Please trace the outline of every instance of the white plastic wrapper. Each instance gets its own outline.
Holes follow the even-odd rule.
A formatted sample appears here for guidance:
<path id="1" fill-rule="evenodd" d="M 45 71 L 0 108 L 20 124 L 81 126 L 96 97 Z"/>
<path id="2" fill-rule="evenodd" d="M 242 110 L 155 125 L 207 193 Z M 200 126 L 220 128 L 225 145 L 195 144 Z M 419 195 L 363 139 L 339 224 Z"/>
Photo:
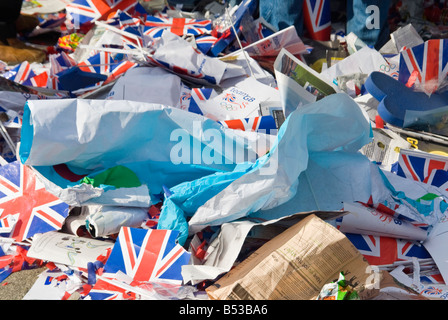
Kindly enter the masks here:
<path id="1" fill-rule="evenodd" d="M 89 211 L 86 220 L 87 231 L 95 238 L 118 233 L 123 226 L 130 227 L 140 227 L 144 221 L 148 218 L 148 208 L 126 207 L 91 205 L 84 208 Z"/>
<path id="2" fill-rule="evenodd" d="M 180 107 L 181 90 L 182 86 L 180 77 L 159 67 L 140 67 L 129 70 L 126 74 L 119 78 L 112 88 L 107 99 L 110 100 L 128 100 L 152 103 L 158 103 L 167 106 L 176 107 Z"/>

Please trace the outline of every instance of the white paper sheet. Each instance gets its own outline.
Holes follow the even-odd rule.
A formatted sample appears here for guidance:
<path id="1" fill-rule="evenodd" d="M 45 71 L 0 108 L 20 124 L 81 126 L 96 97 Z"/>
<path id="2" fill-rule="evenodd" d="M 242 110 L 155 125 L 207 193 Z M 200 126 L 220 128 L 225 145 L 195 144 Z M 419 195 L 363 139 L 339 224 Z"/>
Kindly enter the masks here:
<path id="1" fill-rule="evenodd" d="M 49 261 L 75 267 L 86 268 L 89 262 L 95 262 L 99 256 L 104 254 L 108 248 L 112 248 L 114 243 L 111 241 L 104 241 L 75 236 L 59 232 L 49 232 L 41 234 L 36 234 L 34 238 L 31 246 L 28 252 L 28 257 L 39 259 L 45 261 Z"/>

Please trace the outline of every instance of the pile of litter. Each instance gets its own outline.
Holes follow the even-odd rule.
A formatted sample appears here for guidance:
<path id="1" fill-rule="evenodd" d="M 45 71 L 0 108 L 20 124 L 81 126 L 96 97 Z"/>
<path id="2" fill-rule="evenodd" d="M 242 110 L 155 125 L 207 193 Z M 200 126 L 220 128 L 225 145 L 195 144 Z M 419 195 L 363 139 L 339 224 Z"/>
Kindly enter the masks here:
<path id="1" fill-rule="evenodd" d="M 300 38 L 294 26 L 277 30 L 256 14 L 257 0 L 244 0 L 236 6 L 212 0 L 198 10 L 182 10 L 182 6 L 169 6 L 163 1 L 107 0 L 26 1 L 22 12 L 38 15 L 42 23 L 23 38 L 48 53 L 45 63 L 2 64 L 0 83 L 1 138 L 0 195 L 0 281 L 24 269 L 45 268 L 24 300 L 223 300 L 228 299 L 293 300 L 405 300 L 446 299 L 448 295 L 448 254 L 445 248 L 448 228 L 448 96 L 445 89 L 448 61 L 448 42 L 443 39 L 443 23 L 430 19 L 414 21 L 405 14 L 407 0 L 393 5 L 395 24 L 388 43 L 378 50 L 368 46 L 354 34 L 333 28 L 328 40 L 315 40 L 310 33 Z M 35 39 L 47 34 L 57 34 L 55 45 L 39 43 Z"/>

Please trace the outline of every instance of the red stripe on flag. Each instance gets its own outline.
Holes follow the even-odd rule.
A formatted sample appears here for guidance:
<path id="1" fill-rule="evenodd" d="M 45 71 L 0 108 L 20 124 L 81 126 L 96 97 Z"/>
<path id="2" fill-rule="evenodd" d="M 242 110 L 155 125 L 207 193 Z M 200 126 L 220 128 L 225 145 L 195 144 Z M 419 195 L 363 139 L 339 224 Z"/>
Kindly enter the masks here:
<path id="1" fill-rule="evenodd" d="M 259 119 L 258 117 L 255 117 L 254 122 L 252 128 L 253 131 L 256 131 L 257 127 L 257 126 Z"/>
<path id="2" fill-rule="evenodd" d="M 26 80 L 27 77 L 29 73 L 30 68 L 30 64 L 28 63 L 26 63 L 25 69 L 24 69 L 20 79 L 19 80 L 20 84 L 21 83 L 25 80 Z"/>
<path id="3" fill-rule="evenodd" d="M 193 89 L 193 90 L 196 94 L 199 99 L 199 100 L 204 101 L 206 100 L 200 89 L 196 88 Z"/>
<path id="4" fill-rule="evenodd" d="M 181 247 L 159 270 L 156 275 L 157 278 L 159 275 L 165 271 L 165 270 L 171 263 L 173 261 L 179 256 L 183 253 L 183 248 Z"/>
<path id="5" fill-rule="evenodd" d="M 166 230 L 150 230 L 149 237 L 148 237 L 146 246 L 140 250 L 144 250 L 144 252 L 139 254 L 143 255 L 138 269 L 134 275 L 134 280 L 141 281 L 146 281 L 150 280 L 156 266 L 158 258 L 162 253 L 160 249 L 163 248 L 163 244 L 166 234 Z"/>
<path id="6" fill-rule="evenodd" d="M 415 181 L 419 181 L 419 179 L 414 172 L 411 165 L 410 164 L 408 160 L 407 156 L 403 155 L 402 158 L 405 165 L 407 169 L 408 169 L 412 176 Z"/>
<path id="7" fill-rule="evenodd" d="M 319 24 L 319 19 L 321 15 L 322 9 L 323 4 L 325 0 L 320 0 L 319 3 L 318 13 L 317 14 L 315 24 L 317 27 Z"/>
<path id="8" fill-rule="evenodd" d="M 230 129 L 240 130 L 245 131 L 245 128 L 243 122 L 242 124 L 242 120 L 236 119 L 234 120 L 229 120 L 225 121 L 225 122 Z"/>
<path id="9" fill-rule="evenodd" d="M 185 18 L 173 18 L 172 25 L 170 31 L 175 34 L 179 36 L 182 36 L 184 33 L 185 22 Z"/>
<path id="10" fill-rule="evenodd" d="M 130 229 L 128 228 L 123 228 L 123 234 L 124 236 L 127 249 L 131 267 L 132 270 L 134 267 L 136 262 L 135 259 L 133 252 L 133 248 L 130 235 Z"/>
<path id="11" fill-rule="evenodd" d="M 373 245 L 376 245 L 375 237 L 371 235 L 368 235 L 369 239 L 372 241 Z"/>
<path id="12" fill-rule="evenodd" d="M 55 226 L 60 227 L 62 227 L 62 222 L 57 220 L 50 215 L 45 212 L 41 210 L 37 210 L 37 213 L 43 217 L 47 220 L 52 222 Z"/>
<path id="13" fill-rule="evenodd" d="M 423 182 L 427 183 L 428 180 L 432 171 L 435 170 L 442 170 L 445 168 L 446 162 L 443 161 L 431 160 L 430 159 L 428 167 L 427 176 L 425 177 Z"/>
<path id="14" fill-rule="evenodd" d="M 0 184 L 13 192 L 14 192 L 14 193 L 19 191 L 19 189 L 12 185 L 1 179 L 0 180 Z"/>
<path id="15" fill-rule="evenodd" d="M 426 66 L 425 81 L 436 80 L 438 80 L 439 64 L 439 62 L 440 40 L 435 40 L 431 41 L 427 41 L 427 53 Z"/>
<path id="16" fill-rule="evenodd" d="M 404 255 L 406 251 L 412 244 L 411 242 L 408 242 L 403 246 L 401 254 L 402 253 Z"/>
<path id="17" fill-rule="evenodd" d="M 417 70 L 419 70 L 419 68 L 415 60 L 411 49 L 407 49 L 406 52 L 414 70 L 417 71 L 417 75 L 420 82 L 422 82 L 422 80 L 421 73 Z"/>

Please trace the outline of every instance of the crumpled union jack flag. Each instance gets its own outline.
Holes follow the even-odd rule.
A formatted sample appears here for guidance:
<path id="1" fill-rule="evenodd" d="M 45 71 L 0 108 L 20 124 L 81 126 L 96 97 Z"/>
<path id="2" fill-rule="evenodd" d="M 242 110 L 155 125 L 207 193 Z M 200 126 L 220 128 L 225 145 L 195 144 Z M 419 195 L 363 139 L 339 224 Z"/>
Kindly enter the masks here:
<path id="1" fill-rule="evenodd" d="M 97 83 L 84 88 L 82 90 L 91 90 L 111 82 L 116 79 L 122 75 L 128 70 L 138 66 L 138 64 L 134 62 L 124 59 L 126 57 L 122 55 L 115 55 L 105 51 L 101 51 L 92 56 L 76 65 L 69 68 L 79 68 L 81 71 L 107 75 L 107 79 L 105 81 L 101 81 Z M 54 89 L 59 88 L 59 83 L 58 78 L 59 74 L 65 71 L 65 69 L 59 73 L 55 74 L 54 79 L 51 79 L 51 85 Z M 72 81 L 76 81 L 76 79 L 72 79 Z"/>
<path id="2" fill-rule="evenodd" d="M 185 249 L 176 242 L 178 232 L 170 230 L 144 229 L 122 227 L 120 231 L 116 242 L 108 259 L 104 268 L 103 276 L 109 278 L 113 278 L 118 271 L 123 272 L 132 278 L 136 281 L 145 281 L 164 280 L 176 283 L 181 283 L 182 279 L 181 272 L 181 267 L 189 263 L 190 255 Z"/>
<path id="3" fill-rule="evenodd" d="M 81 28 L 86 25 L 88 25 L 97 20 L 106 20 L 111 13 L 119 11 L 127 12 L 131 14 L 144 14 L 145 11 L 138 1 L 132 0 L 75 0 L 68 4 L 66 8 L 67 16 L 76 29 Z"/>
<path id="4" fill-rule="evenodd" d="M 119 282 L 112 279 L 101 278 L 97 281 L 93 287 L 89 292 L 88 297 L 92 300 L 136 300 L 136 294 L 130 290 L 127 285 L 121 285 Z"/>
<path id="5" fill-rule="evenodd" d="M 204 20 L 185 18 L 176 18 L 165 16 L 159 15 L 157 16 L 148 16 L 144 25 L 144 34 L 153 37 L 153 38 L 160 37 L 163 31 L 167 30 L 179 36 L 188 35 L 200 36 L 201 35 L 210 34 L 212 30 L 212 20 L 202 19 Z"/>
<path id="6" fill-rule="evenodd" d="M 432 185 L 440 188 L 444 190 L 448 190 L 448 157 L 421 151 L 416 151 L 408 149 L 401 149 L 398 162 L 397 175 L 417 181 Z"/>
<path id="7" fill-rule="evenodd" d="M 13 68 L 4 74 L 2 76 L 17 83 L 22 84 L 28 80 L 36 75 L 32 69 L 30 64 L 28 61 L 24 61 Z"/>
<path id="8" fill-rule="evenodd" d="M 69 206 L 44 188 L 44 185 L 40 182 L 32 169 L 23 165 L 18 161 L 14 161 L 0 167 L 0 219 L 4 219 L 10 216 L 15 216 L 15 224 L 10 233 L 7 237 L 13 238 L 17 241 L 21 241 L 30 237 L 37 233 L 42 233 L 55 230 L 59 230 L 62 226 L 66 217 L 68 216 Z"/>
<path id="9" fill-rule="evenodd" d="M 399 75 L 398 80 L 403 83 L 409 86 L 415 85 L 415 87 L 421 87 L 418 91 L 422 91 L 428 94 L 434 93 L 441 85 L 445 79 L 448 72 L 448 42 L 442 39 L 431 39 L 419 45 L 401 51 L 400 54 Z"/>

